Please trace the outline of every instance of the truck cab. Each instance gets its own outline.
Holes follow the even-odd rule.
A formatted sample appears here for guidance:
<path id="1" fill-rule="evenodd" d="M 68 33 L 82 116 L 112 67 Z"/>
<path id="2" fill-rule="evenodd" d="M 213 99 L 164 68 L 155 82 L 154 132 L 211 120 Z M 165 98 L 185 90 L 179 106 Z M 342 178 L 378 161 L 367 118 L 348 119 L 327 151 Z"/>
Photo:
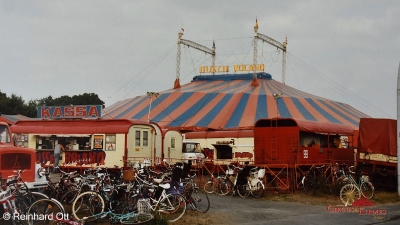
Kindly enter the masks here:
<path id="1" fill-rule="evenodd" d="M 42 166 L 38 163 L 36 163 L 36 152 L 34 149 L 16 146 L 14 138 L 17 139 L 17 137 L 13 137 L 9 127 L 7 123 L 1 122 L 0 123 L 0 181 L 4 181 L 10 176 L 16 175 L 18 170 L 25 170 L 20 176 L 29 188 L 37 188 L 47 186 L 47 181 L 37 175 L 37 171 Z"/>
<path id="2" fill-rule="evenodd" d="M 182 153 L 182 159 L 183 161 L 192 160 L 201 160 L 205 158 L 204 154 L 202 153 L 202 149 L 200 143 L 198 142 L 187 140 L 183 140 Z"/>

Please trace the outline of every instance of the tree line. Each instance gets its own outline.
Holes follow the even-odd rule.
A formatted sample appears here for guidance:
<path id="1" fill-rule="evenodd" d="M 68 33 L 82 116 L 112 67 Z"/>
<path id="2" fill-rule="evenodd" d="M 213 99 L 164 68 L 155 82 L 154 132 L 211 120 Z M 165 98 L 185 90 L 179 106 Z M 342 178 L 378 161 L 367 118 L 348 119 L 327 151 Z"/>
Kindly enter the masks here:
<path id="1" fill-rule="evenodd" d="M 30 100 L 27 102 L 24 101 L 21 96 L 17 96 L 16 94 L 12 94 L 8 98 L 7 94 L 0 91 L 0 114 L 12 115 L 16 115 L 18 114 L 33 118 L 37 117 L 37 107 L 42 106 L 55 106 L 78 105 L 102 105 L 104 109 L 104 102 L 99 98 L 97 94 L 91 93 L 86 93 L 79 95 L 75 95 L 71 97 L 66 95 L 55 98 L 51 96 L 36 100 Z"/>

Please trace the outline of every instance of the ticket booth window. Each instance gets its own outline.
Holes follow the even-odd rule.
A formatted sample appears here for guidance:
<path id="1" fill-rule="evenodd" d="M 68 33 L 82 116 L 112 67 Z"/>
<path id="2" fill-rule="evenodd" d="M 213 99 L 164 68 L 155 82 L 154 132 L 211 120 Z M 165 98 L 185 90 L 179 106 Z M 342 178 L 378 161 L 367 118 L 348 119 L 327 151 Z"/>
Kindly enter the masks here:
<path id="1" fill-rule="evenodd" d="M 110 134 L 105 136 L 107 137 L 105 138 L 106 142 L 105 145 L 106 143 L 106 149 L 104 150 L 111 151 L 115 151 L 116 149 L 116 136 L 115 134 L 111 135 Z"/>

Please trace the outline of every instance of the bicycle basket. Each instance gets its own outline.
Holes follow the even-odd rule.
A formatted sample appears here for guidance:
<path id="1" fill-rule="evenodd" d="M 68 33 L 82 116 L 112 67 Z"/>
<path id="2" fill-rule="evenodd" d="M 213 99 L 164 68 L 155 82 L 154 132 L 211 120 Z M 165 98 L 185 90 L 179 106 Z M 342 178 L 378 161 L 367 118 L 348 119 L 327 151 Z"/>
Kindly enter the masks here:
<path id="1" fill-rule="evenodd" d="M 232 169 L 228 169 L 227 171 L 226 169 L 226 174 L 229 175 L 233 175 L 234 174 L 234 170 Z"/>
<path id="2" fill-rule="evenodd" d="M 148 199 L 139 199 L 137 203 L 138 214 L 139 213 L 151 213 L 151 210 L 149 206 L 150 204 L 150 199 L 146 198 Z"/>
<path id="3" fill-rule="evenodd" d="M 369 180 L 369 177 L 365 175 L 362 175 L 361 178 L 361 182 L 365 182 Z"/>
<path id="4" fill-rule="evenodd" d="M 123 181 L 135 181 L 136 179 L 135 175 L 136 171 L 131 169 L 124 169 L 123 172 Z"/>
<path id="5" fill-rule="evenodd" d="M 258 172 L 258 178 L 261 179 L 264 177 L 265 173 L 265 169 L 260 169 Z"/>

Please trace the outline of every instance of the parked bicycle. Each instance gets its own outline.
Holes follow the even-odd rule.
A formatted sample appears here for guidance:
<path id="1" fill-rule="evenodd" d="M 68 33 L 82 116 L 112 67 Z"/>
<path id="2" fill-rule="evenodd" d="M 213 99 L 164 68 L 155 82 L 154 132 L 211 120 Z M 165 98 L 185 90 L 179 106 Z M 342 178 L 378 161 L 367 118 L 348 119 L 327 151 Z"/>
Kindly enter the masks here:
<path id="1" fill-rule="evenodd" d="M 104 218 L 109 217 L 110 223 L 113 224 L 139 224 L 148 222 L 154 218 L 151 214 L 140 213 L 136 213 L 132 212 L 124 214 L 118 214 L 111 211 L 100 212 L 100 213 L 83 218 L 77 221 L 72 220 L 69 215 L 62 211 L 62 209 L 57 206 L 57 202 L 52 199 L 42 199 L 33 203 L 28 212 L 30 216 L 29 217 L 29 225 L 45 224 L 56 225 L 62 224 L 77 225 L 83 225 L 87 222 L 90 222 Z"/>
<path id="2" fill-rule="evenodd" d="M 22 220 L 21 221 L 19 217 L 15 217 L 12 215 L 23 214 L 23 210 L 20 208 L 24 208 L 27 207 L 24 201 L 18 201 L 13 194 L 11 189 L 8 186 L 7 189 L 3 191 L 0 192 L 0 203 L 2 207 L 0 209 L 0 214 L 2 215 L 3 219 L 10 220 L 12 224 L 13 225 L 20 224 L 24 225 L 28 225 L 29 224 L 27 220 Z"/>
<path id="3" fill-rule="evenodd" d="M 312 165 L 310 169 L 308 171 L 303 177 L 301 182 L 303 186 L 304 191 L 308 194 L 315 194 L 317 190 L 318 191 L 326 194 L 330 194 L 332 191 L 330 186 L 331 182 L 327 179 L 326 172 L 327 174 L 329 166 L 325 165 L 320 166 Z"/>
<path id="4" fill-rule="evenodd" d="M 186 177 L 182 183 L 183 187 L 182 195 L 184 196 L 186 200 L 188 205 L 193 209 L 191 210 L 196 210 L 200 212 L 205 213 L 209 210 L 210 206 L 210 202 L 207 193 L 203 190 L 198 187 L 194 179 L 195 179 L 196 174 L 192 176 Z M 175 183 L 179 186 L 181 184 Z M 171 187 L 170 190 L 174 188 L 175 187 Z M 171 191 L 168 192 L 171 193 Z"/>
<path id="5" fill-rule="evenodd" d="M 228 164 L 230 165 L 227 165 L 227 170 L 225 176 L 221 178 L 220 191 L 221 195 L 226 195 L 231 192 L 233 196 L 237 193 L 240 197 L 245 198 L 249 196 L 250 194 L 250 188 L 247 181 L 247 177 L 248 177 L 251 169 L 246 163 L 244 167 L 242 167 L 236 166 L 232 164 Z"/>
<path id="6" fill-rule="evenodd" d="M 77 188 L 77 184 L 76 183 L 72 181 L 74 177 L 74 176 L 78 176 L 76 171 L 70 172 L 65 172 L 58 167 L 56 167 L 57 170 L 61 172 L 60 178 L 58 182 L 52 182 L 50 176 L 50 170 L 48 167 L 47 169 L 43 168 L 39 169 L 38 174 L 40 177 L 45 176 L 47 181 L 48 181 L 48 186 L 44 188 L 40 191 L 49 197 L 50 197 L 58 199 L 61 199 L 64 194 L 68 191 L 73 190 Z"/>
<path id="7" fill-rule="evenodd" d="M 374 194 L 374 188 L 373 184 L 369 181 L 369 177 L 365 175 L 362 175 L 353 171 L 354 167 L 355 166 L 351 166 L 348 168 L 348 172 L 347 176 L 349 183 L 343 186 L 340 191 L 340 197 L 341 201 L 346 205 L 344 206 L 350 205 L 356 200 L 360 199 L 361 197 L 362 196 L 368 199 L 372 198 Z M 355 175 L 355 178 L 352 176 Z"/>
<path id="8" fill-rule="evenodd" d="M 250 175 L 247 180 L 248 180 L 248 184 L 250 191 L 251 195 L 256 198 L 260 198 L 263 196 L 265 187 L 262 180 L 265 174 L 265 169 L 260 169 L 257 167 L 250 169 Z"/>

